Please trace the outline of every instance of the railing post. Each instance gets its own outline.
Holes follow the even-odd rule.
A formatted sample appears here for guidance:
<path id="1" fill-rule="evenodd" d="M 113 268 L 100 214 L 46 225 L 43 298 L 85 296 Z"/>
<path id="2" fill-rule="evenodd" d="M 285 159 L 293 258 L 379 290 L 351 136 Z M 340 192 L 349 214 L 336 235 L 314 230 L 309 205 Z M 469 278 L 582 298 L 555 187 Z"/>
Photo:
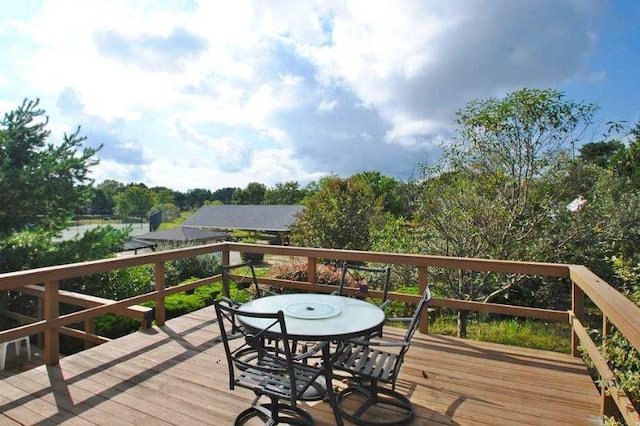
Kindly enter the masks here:
<path id="1" fill-rule="evenodd" d="M 155 317 L 156 325 L 161 326 L 165 325 L 165 307 L 164 303 L 165 283 L 165 266 L 164 261 L 160 261 L 155 263 L 155 290 L 159 293 L 155 300 Z"/>
<path id="2" fill-rule="evenodd" d="M 59 315 L 59 281 L 50 281 L 45 283 L 44 296 L 44 318 L 48 321 L 57 319 Z M 59 328 L 49 326 L 44 333 L 44 360 L 46 365 L 56 365 L 59 361 Z"/>
<path id="3" fill-rule="evenodd" d="M 86 333 L 95 334 L 95 318 L 88 318 L 84 323 L 84 330 Z M 94 346 L 96 344 L 88 340 L 85 340 L 84 345 L 85 349 L 88 349 Z"/>
<path id="4" fill-rule="evenodd" d="M 420 295 L 423 295 L 425 291 L 428 286 L 428 269 L 426 266 L 418 267 L 418 272 L 419 274 L 418 279 Z M 419 332 L 423 334 L 427 334 L 429 327 L 429 319 L 428 306 L 423 311 L 420 318 L 418 328 Z"/>
<path id="5" fill-rule="evenodd" d="M 222 251 L 222 266 L 226 266 L 230 265 L 230 252 L 227 245 L 226 245 Z M 225 277 L 223 277 L 222 284 L 222 296 L 229 298 L 230 296 L 229 280 Z"/>
<path id="6" fill-rule="evenodd" d="M 226 245 L 222 251 L 222 265 L 229 265 L 230 263 L 230 252 L 227 245 Z"/>
<path id="7" fill-rule="evenodd" d="M 41 320 L 45 318 L 45 314 L 44 313 L 45 309 L 44 296 L 40 295 L 37 299 L 37 320 Z M 37 347 L 40 349 L 44 349 L 45 345 L 44 333 L 39 333 L 37 336 Z"/>
<path id="8" fill-rule="evenodd" d="M 572 281 L 572 310 L 576 318 L 584 325 L 584 306 L 585 296 L 584 292 L 576 283 Z M 572 357 L 579 357 L 579 353 L 578 348 L 580 342 L 577 334 L 572 330 Z"/>
<path id="9" fill-rule="evenodd" d="M 309 283 L 314 284 L 316 283 L 316 259 L 314 258 L 309 257 L 308 260 L 308 271 L 307 269 Z"/>
<path id="10" fill-rule="evenodd" d="M 601 401 L 601 416 L 612 416 L 616 410 L 616 406 L 615 402 L 611 396 L 607 394 L 608 390 L 607 384 L 605 381 L 601 381 L 600 387 Z M 603 351 L 606 353 L 607 338 L 609 333 L 608 320 L 607 316 L 603 313 L 602 322 L 602 341 Z"/>

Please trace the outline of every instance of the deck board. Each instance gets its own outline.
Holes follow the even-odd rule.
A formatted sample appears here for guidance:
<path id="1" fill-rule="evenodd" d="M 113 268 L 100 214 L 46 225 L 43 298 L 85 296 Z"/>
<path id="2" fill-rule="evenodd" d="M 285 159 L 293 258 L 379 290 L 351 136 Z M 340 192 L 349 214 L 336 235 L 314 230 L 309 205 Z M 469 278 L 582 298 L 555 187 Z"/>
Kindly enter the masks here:
<path id="1" fill-rule="evenodd" d="M 72 425 L 134 424 L 139 425 L 214 425 L 232 424 L 236 415 L 250 404 L 254 395 L 247 389 L 229 390 L 226 360 L 222 346 L 216 340 L 219 334 L 212 307 L 168 321 L 165 326 L 133 334 L 62 359 L 56 367 L 42 366 L 3 378 L 0 382 L 0 426 L 65 424 Z M 599 396 L 581 361 L 564 354 L 459 339 L 443 336 L 417 334 L 407 356 L 396 389 L 410 397 L 416 409 L 415 425 L 547 425 L 551 424 L 588 425 L 599 424 Z M 329 405 L 323 402 L 304 404 L 320 425 L 332 425 L 334 421 Z M 389 328 L 384 330 L 387 336 L 402 335 L 402 330 Z"/>

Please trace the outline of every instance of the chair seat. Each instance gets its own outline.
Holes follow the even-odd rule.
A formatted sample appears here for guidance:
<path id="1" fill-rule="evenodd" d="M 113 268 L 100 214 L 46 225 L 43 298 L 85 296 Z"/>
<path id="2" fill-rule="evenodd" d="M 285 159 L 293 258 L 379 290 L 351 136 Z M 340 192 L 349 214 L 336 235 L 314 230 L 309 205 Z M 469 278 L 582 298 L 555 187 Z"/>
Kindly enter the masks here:
<path id="1" fill-rule="evenodd" d="M 387 383 L 393 381 L 393 376 L 394 368 L 398 356 L 396 354 L 371 348 L 371 347 L 359 344 L 355 342 L 349 342 L 342 347 L 339 354 L 333 364 L 334 368 L 348 371 L 356 374 L 361 377 L 369 378 L 373 378 Z"/>
<path id="2" fill-rule="evenodd" d="M 256 357 L 256 365 L 248 368 L 241 368 L 235 379 L 235 384 L 252 389 L 259 394 L 277 395 L 279 398 L 286 399 L 291 397 L 291 381 L 285 365 L 286 361 L 276 357 L 270 356 L 266 356 L 258 361 Z M 309 390 L 315 383 L 319 376 L 318 369 L 302 364 L 296 364 L 294 368 L 296 391 L 300 395 Z"/>

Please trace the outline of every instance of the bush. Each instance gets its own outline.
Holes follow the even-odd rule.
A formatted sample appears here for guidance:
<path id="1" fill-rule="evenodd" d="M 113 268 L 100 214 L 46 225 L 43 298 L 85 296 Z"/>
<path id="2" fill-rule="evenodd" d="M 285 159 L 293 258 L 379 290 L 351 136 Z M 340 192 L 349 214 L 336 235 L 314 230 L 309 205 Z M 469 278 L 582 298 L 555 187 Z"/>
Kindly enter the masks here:
<path id="1" fill-rule="evenodd" d="M 221 282 L 199 287 L 191 294 L 180 293 L 171 295 L 165 298 L 165 311 L 166 319 L 174 318 L 203 308 L 212 304 L 215 299 L 221 292 Z M 155 307 L 155 302 L 145 302 L 142 306 Z"/>
<path id="2" fill-rule="evenodd" d="M 264 261 L 264 254 L 262 253 L 249 253 L 241 252 L 240 255 L 243 262 L 250 261 L 254 264 L 262 264 Z"/>
<path id="3" fill-rule="evenodd" d="M 307 260 L 298 259 L 277 265 L 271 268 L 267 274 L 267 277 L 271 278 L 295 281 L 308 282 L 308 264 Z M 316 283 L 320 284 L 335 285 L 339 285 L 340 277 L 340 270 L 331 265 L 317 264 L 316 267 Z"/>
<path id="4" fill-rule="evenodd" d="M 102 336 L 113 339 L 124 336 L 139 330 L 141 324 L 138 320 L 121 315 L 111 314 L 105 314 L 95 319 L 95 326 L 96 334 Z"/>

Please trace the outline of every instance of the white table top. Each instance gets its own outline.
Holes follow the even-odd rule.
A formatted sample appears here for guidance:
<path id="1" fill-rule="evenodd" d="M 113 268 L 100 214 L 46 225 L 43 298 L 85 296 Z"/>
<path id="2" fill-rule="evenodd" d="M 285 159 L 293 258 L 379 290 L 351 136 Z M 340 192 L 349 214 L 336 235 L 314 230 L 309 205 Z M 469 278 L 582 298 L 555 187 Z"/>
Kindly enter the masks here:
<path id="1" fill-rule="evenodd" d="M 384 311 L 373 304 L 362 300 L 342 296 L 321 294 L 284 294 L 255 299 L 242 305 L 240 310 L 251 312 L 269 312 L 274 313 L 280 310 L 284 313 L 287 332 L 291 338 L 314 340 L 339 340 L 368 334 L 382 326 L 385 319 Z M 240 321 L 247 326 L 258 329 L 262 329 L 274 321 L 256 318 L 240 317 Z"/>

